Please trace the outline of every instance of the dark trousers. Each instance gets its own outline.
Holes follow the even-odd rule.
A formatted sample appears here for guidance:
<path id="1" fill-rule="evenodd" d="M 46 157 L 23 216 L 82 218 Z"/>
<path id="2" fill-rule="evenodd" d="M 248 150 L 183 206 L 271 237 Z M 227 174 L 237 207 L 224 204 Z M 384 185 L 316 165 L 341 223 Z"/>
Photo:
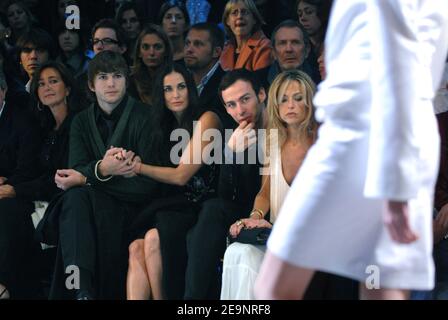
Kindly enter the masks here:
<path id="1" fill-rule="evenodd" d="M 219 299 L 220 293 L 220 279 L 221 275 L 218 269 L 225 252 L 226 246 L 226 239 L 230 225 L 240 218 L 236 215 L 247 215 L 247 212 L 241 212 L 241 210 L 229 210 L 229 212 L 224 212 L 222 208 L 222 203 L 220 199 L 211 199 L 204 202 L 196 224 L 189 232 L 187 236 L 187 240 L 188 260 L 186 272 L 186 285 L 184 299 Z"/>
<path id="2" fill-rule="evenodd" d="M 28 296 L 33 291 L 30 285 L 35 285 L 36 270 L 35 259 L 38 252 L 38 245 L 33 239 L 34 229 L 31 218 L 34 208 L 33 202 L 28 201 L 24 201 L 14 198 L 0 199 L 0 283 L 6 286 L 10 292 L 12 297 L 23 298 L 33 298 Z"/>
<path id="3" fill-rule="evenodd" d="M 185 273 L 187 262 L 187 250 L 186 243 L 187 233 L 196 221 L 197 213 L 186 208 L 182 211 L 162 211 L 157 214 L 158 221 L 156 227 L 159 231 L 162 262 L 162 270 L 163 268 L 162 278 L 163 294 L 165 299 L 172 300 L 179 300 L 183 299 L 185 288 Z"/>
<path id="4" fill-rule="evenodd" d="M 63 259 L 64 269 L 71 265 L 73 265 L 88 271 L 93 275 L 95 271 L 95 262 L 96 250 L 95 241 L 93 216 L 90 195 L 84 188 L 75 188 L 67 191 L 65 195 L 62 210 L 59 219 L 60 243 Z"/>
<path id="5" fill-rule="evenodd" d="M 114 299 L 124 297 L 127 265 L 127 238 L 126 229 L 139 209 L 133 205 L 119 200 L 104 192 L 91 187 L 79 187 L 68 190 L 64 195 L 63 202 L 59 217 L 59 242 L 62 259 L 63 272 L 70 265 L 78 267 L 81 273 L 81 288 L 84 284 L 88 285 L 90 282 L 83 282 L 82 271 L 88 272 L 92 281 L 97 297 L 101 299 Z"/>

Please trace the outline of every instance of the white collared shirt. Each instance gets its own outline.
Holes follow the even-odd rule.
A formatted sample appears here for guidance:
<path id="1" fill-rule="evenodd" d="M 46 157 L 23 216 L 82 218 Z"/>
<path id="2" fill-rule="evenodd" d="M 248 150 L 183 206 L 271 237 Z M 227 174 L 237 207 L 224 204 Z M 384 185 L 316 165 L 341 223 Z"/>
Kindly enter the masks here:
<path id="1" fill-rule="evenodd" d="M 200 96 L 205 86 L 213 75 L 219 65 L 219 59 L 215 64 L 203 78 L 197 87 L 198 95 Z"/>
<path id="2" fill-rule="evenodd" d="M 31 79 L 26 83 L 25 88 L 28 93 L 30 93 L 31 87 L 30 89 L 31 83 Z"/>

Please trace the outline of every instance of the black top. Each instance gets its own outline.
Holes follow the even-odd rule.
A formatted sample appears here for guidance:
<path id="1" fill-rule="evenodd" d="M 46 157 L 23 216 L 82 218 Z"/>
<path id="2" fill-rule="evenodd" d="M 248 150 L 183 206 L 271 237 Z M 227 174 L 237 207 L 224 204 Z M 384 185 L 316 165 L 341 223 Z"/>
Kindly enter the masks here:
<path id="1" fill-rule="evenodd" d="M 18 198 L 34 201 L 38 200 L 45 201 L 49 201 L 58 193 L 62 191 L 56 187 L 54 180 L 56 170 L 61 169 L 66 169 L 68 165 L 69 138 L 70 126 L 72 120 L 72 116 L 68 115 L 57 131 L 53 130 L 48 133 L 44 139 L 39 155 L 38 161 L 38 165 L 43 171 L 41 175 L 35 179 L 15 185 L 15 191 Z"/>
<path id="2" fill-rule="evenodd" d="M 17 108 L 13 105 L 6 103 L 0 118 L 0 176 L 8 179 L 7 183 L 15 187 L 19 183 L 33 179 L 41 173 L 36 166 L 42 140 L 41 135 L 41 131 L 37 124 L 37 122 L 26 110 Z"/>
<path id="3" fill-rule="evenodd" d="M 201 168 L 190 179 L 184 186 L 180 187 L 172 185 L 167 186 L 169 193 L 179 195 L 183 194 L 187 200 L 193 203 L 200 203 L 208 199 L 216 196 L 219 172 L 218 167 L 215 163 L 209 164 L 202 164 Z M 170 137 L 166 137 L 168 148 L 164 149 L 165 154 L 162 157 L 162 162 L 155 165 L 172 167 L 176 166 L 170 158 L 172 148 L 179 142 L 175 141 L 170 141 Z M 196 121 L 207 111 L 202 111 L 195 118 Z M 151 150 L 151 152 L 156 152 L 156 150 Z M 174 131 L 177 128 L 173 128 Z"/>
<path id="4" fill-rule="evenodd" d="M 218 171 L 218 166 L 215 164 L 206 165 L 208 164 L 203 164 L 198 172 L 188 181 L 183 190 L 184 194 L 189 201 L 195 203 L 199 203 L 211 198 L 215 196 L 217 191 Z"/>
<path id="5" fill-rule="evenodd" d="M 95 115 L 95 120 L 100 134 L 103 141 L 106 146 L 109 145 L 109 141 L 113 133 L 127 103 L 128 98 L 129 97 L 125 96 L 118 106 L 112 111 L 110 115 L 105 112 L 101 109 L 97 103 L 95 103 L 94 111 Z"/>
<path id="6" fill-rule="evenodd" d="M 262 162 L 256 149 L 256 145 L 253 145 L 241 154 L 234 153 L 226 147 L 225 150 L 225 157 L 224 162 L 221 166 L 220 171 L 218 194 L 222 201 L 223 208 L 225 212 L 239 210 L 244 214 L 248 212 L 252 208 L 253 202 L 261 187 L 261 177 Z M 244 156 L 244 160 L 242 164 L 238 164 L 238 156 Z M 251 155 L 256 153 L 255 161 L 249 161 L 252 159 L 247 155 L 251 154 Z"/>

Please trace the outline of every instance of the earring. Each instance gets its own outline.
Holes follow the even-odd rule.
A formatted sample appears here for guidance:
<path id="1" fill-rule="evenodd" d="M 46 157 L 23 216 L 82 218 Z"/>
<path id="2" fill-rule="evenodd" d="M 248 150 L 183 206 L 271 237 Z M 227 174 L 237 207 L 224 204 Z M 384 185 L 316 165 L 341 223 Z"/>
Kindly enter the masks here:
<path id="1" fill-rule="evenodd" d="M 67 96 L 65 96 L 64 99 L 64 104 L 67 105 Z"/>
<path id="2" fill-rule="evenodd" d="M 40 105 L 40 101 L 37 102 L 37 107 L 38 111 L 43 111 L 43 109 Z"/>

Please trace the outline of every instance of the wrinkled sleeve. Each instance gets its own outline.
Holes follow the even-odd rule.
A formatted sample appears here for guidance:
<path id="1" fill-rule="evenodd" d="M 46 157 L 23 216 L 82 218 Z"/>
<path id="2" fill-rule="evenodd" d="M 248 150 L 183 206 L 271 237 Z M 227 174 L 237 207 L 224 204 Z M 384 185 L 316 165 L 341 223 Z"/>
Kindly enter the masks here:
<path id="1" fill-rule="evenodd" d="M 416 196 L 418 187 L 418 167 L 420 147 L 419 142 L 419 136 L 421 132 L 419 126 L 420 117 L 431 112 L 432 85 L 431 69 L 429 65 L 422 64 L 422 45 L 419 32 L 418 17 L 421 1 L 415 0 L 366 0 L 368 11 L 369 37 L 371 41 L 372 64 L 371 69 L 371 90 L 372 94 L 371 119 L 371 131 L 369 147 L 369 159 L 364 193 L 367 197 L 388 199 L 405 201 Z M 437 28 L 437 24 L 432 27 Z"/>

